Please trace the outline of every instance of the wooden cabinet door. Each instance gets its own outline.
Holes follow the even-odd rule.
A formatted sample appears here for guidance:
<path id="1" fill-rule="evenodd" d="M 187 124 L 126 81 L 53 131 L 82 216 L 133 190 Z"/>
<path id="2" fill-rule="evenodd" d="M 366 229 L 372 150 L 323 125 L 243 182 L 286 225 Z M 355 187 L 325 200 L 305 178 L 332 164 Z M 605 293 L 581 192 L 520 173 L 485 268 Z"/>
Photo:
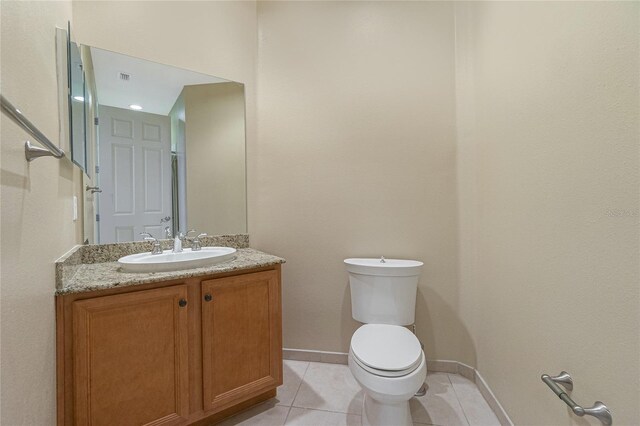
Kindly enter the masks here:
<path id="1" fill-rule="evenodd" d="M 188 297 L 185 284 L 168 287 L 83 300 L 73 302 L 74 374 L 74 423 L 78 425 L 171 425 L 183 423 L 188 416 L 189 405 L 188 390 L 188 339 L 187 306 L 182 306 Z"/>
<path id="2" fill-rule="evenodd" d="M 219 411 L 282 384 L 281 308 L 279 275 L 277 271 L 267 271 L 231 277 L 202 281 L 203 382 L 204 411 Z"/>

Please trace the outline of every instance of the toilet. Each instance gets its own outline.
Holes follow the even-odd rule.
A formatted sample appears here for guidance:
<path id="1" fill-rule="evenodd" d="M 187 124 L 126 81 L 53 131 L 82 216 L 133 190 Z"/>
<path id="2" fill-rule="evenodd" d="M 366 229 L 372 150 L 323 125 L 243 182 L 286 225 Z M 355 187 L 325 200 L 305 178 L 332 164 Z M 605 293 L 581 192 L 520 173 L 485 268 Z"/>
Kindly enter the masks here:
<path id="1" fill-rule="evenodd" d="M 344 260 L 349 276 L 353 318 L 364 324 L 356 330 L 351 339 L 348 361 L 351 372 L 364 391 L 362 425 L 381 426 L 413 426 L 408 402 L 425 382 L 427 372 L 425 356 L 418 338 L 406 326 L 414 324 L 417 284 L 423 263 L 415 260 L 353 258 Z"/>

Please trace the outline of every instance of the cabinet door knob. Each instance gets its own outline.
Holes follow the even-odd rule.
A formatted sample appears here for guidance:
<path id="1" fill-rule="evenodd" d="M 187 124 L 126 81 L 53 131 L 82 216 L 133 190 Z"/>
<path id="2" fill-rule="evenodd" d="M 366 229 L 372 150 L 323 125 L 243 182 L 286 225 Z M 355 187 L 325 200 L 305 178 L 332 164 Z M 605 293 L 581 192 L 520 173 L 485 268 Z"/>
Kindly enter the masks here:
<path id="1" fill-rule="evenodd" d="M 210 302 L 212 299 L 212 295 L 207 293 L 206 295 L 205 293 L 204 299 L 206 302 Z"/>
<path id="2" fill-rule="evenodd" d="M 179 302 L 179 306 L 181 307 L 185 307 L 187 304 L 187 300 L 183 299 L 180 299 Z"/>

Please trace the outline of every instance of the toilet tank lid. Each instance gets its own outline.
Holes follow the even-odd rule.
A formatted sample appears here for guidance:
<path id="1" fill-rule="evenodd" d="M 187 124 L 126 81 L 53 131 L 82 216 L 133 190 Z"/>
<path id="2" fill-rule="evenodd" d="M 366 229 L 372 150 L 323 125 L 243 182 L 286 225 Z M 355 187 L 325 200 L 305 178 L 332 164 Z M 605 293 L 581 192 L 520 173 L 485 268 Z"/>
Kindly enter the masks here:
<path id="1" fill-rule="evenodd" d="M 422 351 L 421 345 L 417 337 L 406 328 L 401 326 L 381 324 L 366 324 L 357 329 L 351 339 L 351 350 L 358 359 L 369 367 L 380 370 L 397 371 L 409 369 L 421 361 Z"/>
<path id="2" fill-rule="evenodd" d="M 414 260 L 394 259 L 372 258 L 349 258 L 344 260 L 348 272 L 366 275 L 383 276 L 416 276 L 420 274 L 424 262 Z"/>

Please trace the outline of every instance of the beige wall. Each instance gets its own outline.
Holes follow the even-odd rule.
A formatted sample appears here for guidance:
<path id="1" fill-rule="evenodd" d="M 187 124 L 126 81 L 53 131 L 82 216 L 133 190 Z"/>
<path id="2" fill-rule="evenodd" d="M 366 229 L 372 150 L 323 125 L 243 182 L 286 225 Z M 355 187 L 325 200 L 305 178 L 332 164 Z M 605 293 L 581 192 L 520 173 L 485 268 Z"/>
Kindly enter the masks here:
<path id="1" fill-rule="evenodd" d="M 31 138 L 2 113 L 1 124 L 1 238 L 0 331 L 2 339 L 0 355 L 1 384 L 0 391 L 1 406 L 0 425 L 50 425 L 55 423 L 55 356 L 54 261 L 81 240 L 81 221 L 72 222 L 72 196 L 80 193 L 80 171 L 67 160 L 43 158 L 27 163 L 24 156 L 24 141 Z M 56 75 L 55 26 L 65 27 L 71 16 L 71 2 L 24 2 L 2 1 L 0 5 L 1 15 L 1 76 L 2 94 L 13 103 L 54 142 L 58 142 L 58 93 Z"/>
<path id="2" fill-rule="evenodd" d="M 421 259 L 425 262 L 417 303 L 418 334 L 424 340 L 429 358 L 461 358 L 461 349 L 469 340 L 456 312 L 459 295 L 457 279 L 454 88 L 454 25 L 452 4 L 418 2 L 259 2 L 258 133 L 259 143 L 254 152 L 258 190 L 254 190 L 249 229 L 253 246 L 286 257 L 283 286 L 284 347 L 346 352 L 356 323 L 352 319 L 347 275 L 342 262 L 346 257 L 378 256 Z"/>
<path id="3" fill-rule="evenodd" d="M 241 233 L 247 233 L 245 122 L 245 108 L 244 85 L 233 82 L 186 86 L 183 90 L 185 117 L 187 204 L 187 228 L 213 235 Z"/>
<path id="4" fill-rule="evenodd" d="M 616 425 L 637 425 L 640 418 L 639 397 L 640 385 L 639 212 L 639 57 L 640 19 L 638 2 L 537 2 L 533 3 L 484 3 L 457 6 L 458 165 L 460 228 L 460 316 L 469 327 L 479 369 L 516 424 L 549 425 L 588 424 L 571 414 L 540 380 L 541 373 L 558 374 L 562 369 L 569 371 L 575 379 L 574 399 L 587 406 L 600 399 L 611 407 Z"/>

